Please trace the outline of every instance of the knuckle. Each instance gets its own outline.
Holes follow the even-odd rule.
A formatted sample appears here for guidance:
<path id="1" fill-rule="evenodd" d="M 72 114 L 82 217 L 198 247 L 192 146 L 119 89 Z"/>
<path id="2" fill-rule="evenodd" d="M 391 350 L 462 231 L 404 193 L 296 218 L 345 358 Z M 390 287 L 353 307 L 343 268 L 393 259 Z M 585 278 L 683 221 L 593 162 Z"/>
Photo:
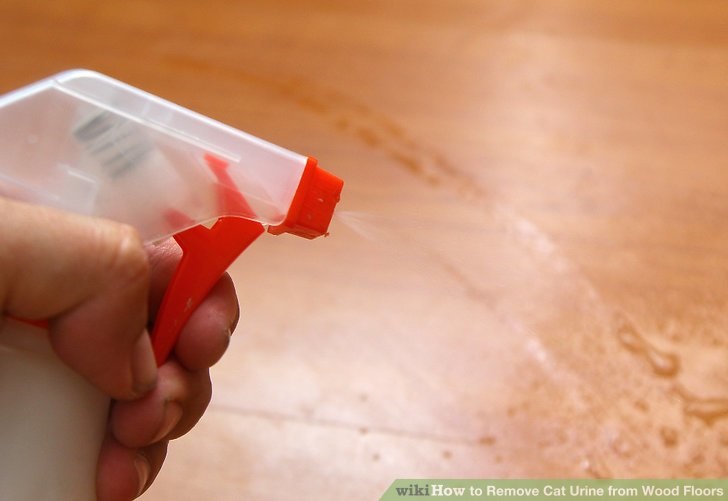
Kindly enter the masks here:
<path id="1" fill-rule="evenodd" d="M 137 231 L 133 227 L 126 225 L 114 225 L 114 235 L 110 238 L 103 254 L 104 266 L 110 275 L 117 280 L 125 280 L 133 282 L 140 281 L 146 281 L 150 271 L 150 267 L 145 249 Z"/>

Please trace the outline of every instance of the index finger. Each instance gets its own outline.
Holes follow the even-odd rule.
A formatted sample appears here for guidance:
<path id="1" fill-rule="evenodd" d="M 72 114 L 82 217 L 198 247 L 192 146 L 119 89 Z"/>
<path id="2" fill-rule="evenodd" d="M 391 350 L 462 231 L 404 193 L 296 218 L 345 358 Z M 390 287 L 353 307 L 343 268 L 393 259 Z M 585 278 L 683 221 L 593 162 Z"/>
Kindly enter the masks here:
<path id="1" fill-rule="evenodd" d="M 29 205 L 0 198 L 0 234 L 4 238 L 0 249 L 0 303 L 2 313 L 22 318 L 50 320 L 50 338 L 53 348 L 63 361 L 106 393 L 116 398 L 134 398 L 148 391 L 156 381 L 156 368 L 145 328 L 147 320 L 147 298 L 149 287 L 149 265 L 147 256 L 136 232 L 130 227 L 109 221 L 70 214 L 48 208 Z"/>

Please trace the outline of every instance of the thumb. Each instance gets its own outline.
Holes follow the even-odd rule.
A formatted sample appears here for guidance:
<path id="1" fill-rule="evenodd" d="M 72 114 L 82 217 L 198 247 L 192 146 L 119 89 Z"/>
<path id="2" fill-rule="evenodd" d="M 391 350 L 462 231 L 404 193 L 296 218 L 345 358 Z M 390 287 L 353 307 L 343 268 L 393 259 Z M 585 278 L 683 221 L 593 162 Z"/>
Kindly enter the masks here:
<path id="1" fill-rule="evenodd" d="M 55 351 L 63 361 L 106 393 L 115 398 L 135 398 L 147 392 L 156 382 L 156 369 L 149 339 L 146 333 L 149 275 L 148 257 L 134 228 L 109 221 L 64 213 L 53 209 L 29 205 L 0 198 L 0 294 L 2 313 L 23 318 L 50 320 L 50 340 Z"/>

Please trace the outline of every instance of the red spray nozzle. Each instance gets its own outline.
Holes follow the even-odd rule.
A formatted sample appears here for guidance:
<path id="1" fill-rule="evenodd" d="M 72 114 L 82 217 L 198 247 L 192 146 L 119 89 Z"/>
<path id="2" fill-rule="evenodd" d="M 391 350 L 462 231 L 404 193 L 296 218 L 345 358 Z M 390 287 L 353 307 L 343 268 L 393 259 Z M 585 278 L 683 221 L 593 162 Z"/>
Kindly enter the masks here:
<path id="1" fill-rule="evenodd" d="M 326 234 L 343 186 L 343 180 L 320 168 L 315 158 L 309 157 L 305 167 L 295 195 L 292 201 L 286 218 L 281 224 L 269 227 L 268 232 L 275 235 L 283 233 L 289 233 L 311 239 Z"/>

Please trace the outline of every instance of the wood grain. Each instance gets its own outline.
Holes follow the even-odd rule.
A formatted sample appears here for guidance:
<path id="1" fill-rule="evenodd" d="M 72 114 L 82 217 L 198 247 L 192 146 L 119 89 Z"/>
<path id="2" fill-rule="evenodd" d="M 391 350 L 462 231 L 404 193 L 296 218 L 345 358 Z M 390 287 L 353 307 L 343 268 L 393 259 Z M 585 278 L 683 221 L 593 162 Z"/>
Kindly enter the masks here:
<path id="1" fill-rule="evenodd" d="M 323 166 L 347 180 L 344 196 L 329 238 L 309 242 L 285 236 L 259 240 L 233 267 L 244 316 L 226 358 L 212 370 L 216 394 L 208 412 L 194 432 L 172 444 L 165 469 L 143 499 L 376 500 L 394 478 L 409 477 L 696 477 L 728 475 L 728 22 L 724 1 L 553 1 L 421 0 L 328 2 L 321 0 L 228 1 L 28 2 L 5 0 L 0 7 L 0 85 L 5 91 L 68 67 L 92 67 L 303 154 L 316 155 Z"/>

